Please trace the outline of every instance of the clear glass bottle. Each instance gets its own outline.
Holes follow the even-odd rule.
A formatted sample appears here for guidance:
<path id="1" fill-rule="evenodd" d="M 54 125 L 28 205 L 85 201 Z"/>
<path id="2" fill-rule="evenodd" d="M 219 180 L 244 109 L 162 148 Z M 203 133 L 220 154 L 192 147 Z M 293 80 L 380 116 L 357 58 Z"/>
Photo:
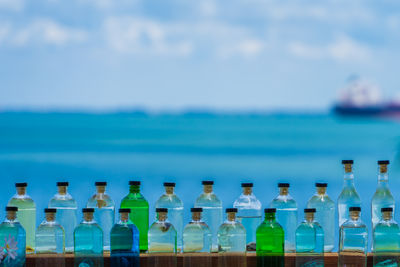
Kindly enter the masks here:
<path id="1" fill-rule="evenodd" d="M 297 225 L 297 212 L 298 210 L 296 201 L 290 196 L 289 191 L 289 183 L 278 183 L 279 190 L 279 194 L 270 204 L 270 208 L 276 208 L 276 217 L 279 224 L 283 227 L 285 235 L 285 252 L 295 252 L 295 233 Z"/>
<path id="2" fill-rule="evenodd" d="M 74 198 L 68 193 L 69 182 L 57 182 L 58 192 L 50 201 L 48 205 L 49 208 L 57 208 L 56 217 L 56 221 L 64 228 L 65 236 L 65 253 L 72 253 L 74 249 L 74 243 L 73 236 L 74 230 L 77 225 L 77 204 Z"/>
<path id="3" fill-rule="evenodd" d="M 104 246 L 103 250 L 108 251 L 110 250 L 110 231 L 114 224 L 115 216 L 115 204 L 109 195 L 105 192 L 107 184 L 106 182 L 95 182 L 96 189 L 96 193 L 88 200 L 86 207 L 95 209 L 94 216 L 95 220 L 99 225 L 102 229 L 103 233 L 103 246 Z"/>
<path id="4" fill-rule="evenodd" d="M 213 187 L 214 181 L 202 181 L 203 188 L 203 192 L 196 200 L 194 206 L 203 208 L 203 218 L 205 223 L 209 226 L 212 236 L 212 251 L 217 253 L 218 249 L 218 244 L 217 235 L 219 227 L 222 222 L 222 203 L 219 199 L 213 192 Z"/>
<path id="5" fill-rule="evenodd" d="M 373 240 L 374 246 L 373 251 L 373 266 L 399 266 L 400 260 L 400 228 L 398 224 L 393 220 L 393 207 L 385 207 L 381 209 L 382 219 L 376 224 L 373 230 Z"/>
<path id="6" fill-rule="evenodd" d="M 319 224 L 315 219 L 316 208 L 308 208 L 304 210 L 305 216 L 305 220 L 297 227 L 296 232 L 296 266 L 299 267 L 313 266 L 317 266 L 324 267 L 324 232 L 322 228 Z"/>
<path id="7" fill-rule="evenodd" d="M 349 207 L 361 207 L 361 201 L 359 196 L 354 185 L 353 164 L 353 160 L 341 160 L 344 167 L 344 185 L 341 193 L 338 199 L 338 209 L 339 227 L 346 221 L 349 219 Z"/>
<path id="8" fill-rule="evenodd" d="M 324 252 L 330 252 L 334 249 L 335 235 L 335 202 L 327 195 L 326 191 L 327 187 L 327 183 L 316 183 L 316 194 L 310 198 L 307 204 L 307 208 L 316 208 L 315 218 L 318 223 L 322 226 L 324 233 Z"/>
<path id="9" fill-rule="evenodd" d="M 94 208 L 82 208 L 83 216 L 83 221 L 75 228 L 74 235 L 74 251 L 75 255 L 74 260 L 74 266 L 77 267 L 89 266 L 102 267 L 104 266 L 103 255 L 103 233 L 101 228 L 94 220 Z"/>
<path id="10" fill-rule="evenodd" d="M 30 196 L 26 194 L 27 183 L 15 183 L 17 193 L 9 200 L 8 205 L 9 206 L 19 207 L 18 208 L 17 216 L 20 223 L 25 230 L 26 234 L 26 251 L 29 255 L 29 253 L 34 253 L 35 247 L 35 240 L 36 218 L 36 206 L 34 202 Z"/>
<path id="11" fill-rule="evenodd" d="M 20 267 L 25 266 L 26 254 L 26 238 L 25 231 L 17 219 L 17 213 L 18 209 L 17 207 L 7 206 L 6 209 L 6 217 L 4 221 L 0 224 L 0 245 L 1 249 L 0 266 L 5 267 Z"/>
<path id="12" fill-rule="evenodd" d="M 264 210 L 265 214 L 265 219 L 259 226 L 256 231 L 256 243 L 257 263 L 257 267 L 285 267 L 284 252 L 284 231 L 280 224 L 276 220 L 276 208 L 268 208 Z"/>
<path id="13" fill-rule="evenodd" d="M 157 201 L 155 207 L 158 208 L 168 208 L 168 219 L 172 224 L 177 232 L 177 245 L 178 253 L 182 248 L 182 243 L 183 221 L 183 217 L 184 207 L 183 203 L 175 193 L 174 194 L 175 183 L 169 182 L 165 182 L 164 185 L 165 189 L 165 193 Z"/>
<path id="14" fill-rule="evenodd" d="M 239 210 L 236 208 L 226 208 L 227 218 L 223 224 L 219 228 L 217 237 L 218 235 L 219 263 L 218 267 L 237 267 L 246 266 L 247 261 L 246 256 L 246 230 L 240 222 L 236 220 L 236 214 Z"/>
<path id="15" fill-rule="evenodd" d="M 241 195 L 234 201 L 233 207 L 238 209 L 238 213 L 237 215 L 238 221 L 242 223 L 246 230 L 247 251 L 256 251 L 256 230 L 262 221 L 262 207 L 260 202 L 253 193 L 253 183 L 242 183 L 241 185 L 243 190 Z"/>
<path id="16" fill-rule="evenodd" d="M 339 267 L 345 267 L 349 266 L 356 267 L 365 267 L 367 263 L 368 232 L 366 225 L 361 221 L 360 217 L 361 207 L 349 207 L 349 219 L 340 226 L 339 235 Z"/>
<path id="17" fill-rule="evenodd" d="M 385 207 L 389 207 L 393 208 L 393 214 L 395 210 L 395 200 L 390 191 L 388 183 L 388 170 L 389 160 L 381 160 L 377 162 L 379 166 L 378 175 L 378 185 L 375 193 L 372 198 L 371 205 L 372 223 L 373 229 L 378 222 L 379 222 L 382 217 L 381 212 L 381 208 Z"/>
<path id="18" fill-rule="evenodd" d="M 173 267 L 177 266 L 176 251 L 177 253 L 177 235 L 176 231 L 174 227 L 167 219 L 168 209 L 164 208 L 156 208 L 156 219 L 154 223 L 150 226 L 148 234 L 148 251 L 149 255 L 148 260 L 148 267 L 156 267 L 160 266 L 167 267 Z"/>
<path id="19" fill-rule="evenodd" d="M 110 238 L 111 240 L 111 245 L 110 266 L 115 267 L 139 267 L 140 265 L 139 235 L 139 231 L 129 218 L 130 209 L 119 209 L 120 219 L 113 227 L 111 230 Z"/>
<path id="20" fill-rule="evenodd" d="M 56 214 L 57 210 L 54 208 L 47 208 L 44 210 L 45 214 L 45 220 L 40 224 L 36 230 L 36 239 L 35 237 L 36 245 L 36 254 L 46 254 L 46 257 L 40 257 L 36 258 L 35 262 L 37 267 L 51 267 L 56 266 L 60 267 L 65 266 L 65 235 L 64 230 L 62 226 L 56 222 Z M 51 254 L 51 256 L 47 255 Z"/>
<path id="21" fill-rule="evenodd" d="M 140 247 L 140 251 L 146 251 L 148 248 L 148 235 L 147 235 L 149 227 L 149 205 L 147 201 L 144 197 L 140 192 L 140 181 L 130 181 L 129 183 L 130 187 L 128 195 L 122 199 L 120 208 L 127 208 L 131 209 L 130 218 L 131 220 L 139 230 L 140 237 L 140 241 L 139 243 Z"/>

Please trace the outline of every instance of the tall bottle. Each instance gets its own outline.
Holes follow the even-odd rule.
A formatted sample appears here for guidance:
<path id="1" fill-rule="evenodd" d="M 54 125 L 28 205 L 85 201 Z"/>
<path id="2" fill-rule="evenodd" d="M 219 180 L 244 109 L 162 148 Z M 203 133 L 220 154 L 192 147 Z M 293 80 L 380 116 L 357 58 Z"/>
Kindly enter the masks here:
<path id="1" fill-rule="evenodd" d="M 187 254 L 183 258 L 183 267 L 190 267 L 194 266 L 199 267 L 208 267 L 212 265 L 211 258 L 207 254 L 211 252 L 211 232 L 208 226 L 202 220 L 202 208 L 191 208 L 192 215 L 192 219 L 185 227 L 183 233 L 183 252 Z"/>
<path id="2" fill-rule="evenodd" d="M 182 242 L 183 220 L 183 216 L 184 208 L 183 203 L 175 193 L 174 194 L 175 183 L 165 182 L 164 185 L 165 189 L 165 193 L 157 201 L 155 207 L 158 208 L 168 208 L 168 219 L 173 225 L 177 232 L 177 246 L 179 252 L 182 248 Z"/>
<path id="3" fill-rule="evenodd" d="M 148 267 L 157 267 L 161 266 L 166 267 L 177 267 L 176 251 L 177 253 L 177 235 L 176 231 L 174 227 L 167 219 L 168 209 L 164 208 L 156 208 L 156 219 L 154 223 L 150 226 L 148 234 L 148 251 L 149 255 L 148 260 Z"/>
<path id="4" fill-rule="evenodd" d="M 295 233 L 297 225 L 297 204 L 295 200 L 290 196 L 289 191 L 289 183 L 278 183 L 279 190 L 279 194 L 270 204 L 270 208 L 276 208 L 276 217 L 279 224 L 283 227 L 285 235 L 285 252 L 295 252 Z"/>
<path id="5" fill-rule="evenodd" d="M 212 251 L 214 252 L 218 251 L 218 244 L 217 235 L 219 227 L 222 222 L 222 203 L 219 199 L 213 192 L 213 187 L 214 181 L 202 181 L 203 188 L 203 192 L 196 200 L 194 206 L 203 208 L 203 215 L 204 221 L 209 227 L 211 231 L 212 237 Z"/>
<path id="6" fill-rule="evenodd" d="M 95 212 L 94 211 L 94 216 L 95 220 L 99 225 L 102 229 L 103 233 L 103 242 L 104 250 L 109 251 L 110 249 L 110 231 L 114 224 L 115 216 L 115 204 L 109 195 L 105 193 L 107 184 L 106 182 L 95 182 L 96 189 L 96 193 L 88 200 L 87 204 L 87 208 L 94 208 Z"/>
<path id="7" fill-rule="evenodd" d="M 256 251 L 256 230 L 262 221 L 262 215 L 261 204 L 259 200 L 258 200 L 253 193 L 253 183 L 242 183 L 241 185 L 243 190 L 241 195 L 234 201 L 233 207 L 238 209 L 238 213 L 237 215 L 238 221 L 242 223 L 246 230 L 246 235 L 247 251 Z"/>
<path id="8" fill-rule="evenodd" d="M 6 209 L 6 217 L 4 221 L 0 224 L 0 242 L 1 252 L 0 267 L 25 267 L 26 247 L 26 238 L 25 231 L 17 219 L 17 213 L 18 209 L 17 207 L 7 206 Z"/>
<path id="9" fill-rule="evenodd" d="M 349 207 L 361 207 L 361 201 L 359 196 L 354 185 L 353 164 L 353 160 L 341 160 L 344 167 L 344 183 L 342 191 L 338 199 L 338 210 L 339 226 L 349 219 Z"/>
<path id="10" fill-rule="evenodd" d="M 57 208 L 56 217 L 56 221 L 64 228 L 65 236 L 65 253 L 72 253 L 74 248 L 74 243 L 73 236 L 74 230 L 77 225 L 77 204 L 74 198 L 68 193 L 69 182 L 57 182 L 58 192 L 50 201 L 48 205 L 49 208 Z"/>
<path id="11" fill-rule="evenodd" d="M 361 207 L 349 207 L 349 219 L 340 226 L 339 237 L 339 262 L 338 266 L 341 267 L 351 266 L 354 267 L 365 267 L 367 263 L 368 230 L 365 224 L 361 221 L 360 217 Z"/>
<path id="12" fill-rule="evenodd" d="M 314 216 L 316 212 L 316 208 L 308 208 L 304 210 L 305 216 L 305 220 L 297 227 L 296 232 L 296 266 L 299 267 L 313 266 L 317 266 L 324 267 L 324 232 L 322 228 L 319 223 L 315 221 Z"/>
<path id="13" fill-rule="evenodd" d="M 372 223 L 373 229 L 378 222 L 379 222 L 382 217 L 381 212 L 381 208 L 391 207 L 394 214 L 395 208 L 395 200 L 390 191 L 388 184 L 388 170 L 389 160 L 381 160 L 377 162 L 379 167 L 378 172 L 378 185 L 375 193 L 372 198 L 371 205 Z"/>
<path id="14" fill-rule="evenodd" d="M 327 195 L 326 191 L 327 187 L 327 183 L 316 183 L 316 194 L 310 198 L 307 204 L 307 208 L 316 208 L 315 218 L 318 223 L 322 226 L 324 233 L 324 252 L 330 252 L 334 249 L 335 235 L 335 202 Z"/>
<path id="15" fill-rule="evenodd" d="M 130 217 L 131 220 L 139 230 L 140 237 L 140 241 L 139 243 L 140 247 L 140 251 L 146 251 L 148 248 L 148 235 L 147 235 L 149 227 L 149 205 L 147 201 L 144 197 L 140 192 L 140 181 L 130 181 L 129 183 L 130 187 L 128 195 L 122 199 L 120 208 L 128 208 L 131 210 Z"/>
<path id="16" fill-rule="evenodd" d="M 265 211 L 265 217 L 264 221 L 260 224 L 256 231 L 256 243 L 257 263 L 257 267 L 285 267 L 284 258 L 284 231 L 280 224 L 276 220 L 276 208 L 268 208 L 263 211 Z"/>
<path id="17" fill-rule="evenodd" d="M 54 266 L 61 267 L 65 266 L 65 235 L 64 230 L 62 226 L 56 222 L 56 214 L 57 210 L 53 208 L 47 208 L 44 210 L 45 214 L 45 220 L 40 224 L 36 230 L 36 254 L 47 254 L 45 255 L 51 254 L 51 256 L 41 257 L 36 258 L 35 262 L 37 267 L 52 267 Z"/>
<path id="18" fill-rule="evenodd" d="M 87 266 L 96 267 L 104 267 L 103 254 L 103 233 L 101 227 L 94 221 L 93 216 L 94 212 L 95 212 L 94 208 L 82 208 L 83 216 L 83 221 L 75 228 L 74 235 L 74 251 L 75 255 L 74 260 L 74 266 L 77 267 Z"/>
<path id="19" fill-rule="evenodd" d="M 219 228 L 218 233 L 219 263 L 218 267 L 245 267 L 247 263 L 246 254 L 246 230 L 242 224 L 238 221 L 236 219 L 237 208 L 229 208 L 225 210 L 227 214 L 227 219 Z"/>
<path id="20" fill-rule="evenodd" d="M 381 208 L 382 219 L 374 226 L 373 232 L 373 240 L 374 246 L 373 251 L 373 266 L 399 266 L 400 258 L 400 228 L 398 224 L 393 220 L 393 208 L 391 207 Z"/>
<path id="21" fill-rule="evenodd" d="M 110 234 L 111 244 L 110 266 L 117 267 L 140 267 L 139 233 L 138 229 L 132 222 L 129 218 L 130 209 L 119 209 L 120 219 L 113 227 Z"/>
<path id="22" fill-rule="evenodd" d="M 27 183 L 15 183 L 17 193 L 8 201 L 8 206 L 13 206 L 18 207 L 17 217 L 22 226 L 26 232 L 26 251 L 28 254 L 34 252 L 35 248 L 35 240 L 36 218 L 36 206 L 34 202 L 30 196 L 26 194 Z"/>

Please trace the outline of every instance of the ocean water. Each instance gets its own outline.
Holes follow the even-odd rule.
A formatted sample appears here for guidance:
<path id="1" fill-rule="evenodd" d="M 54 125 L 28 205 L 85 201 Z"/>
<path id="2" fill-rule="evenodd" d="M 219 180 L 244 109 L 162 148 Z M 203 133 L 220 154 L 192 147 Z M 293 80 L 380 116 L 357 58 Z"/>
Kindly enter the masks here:
<path id="1" fill-rule="evenodd" d="M 37 224 L 43 219 L 43 210 L 56 192 L 56 181 L 70 181 L 69 193 L 76 199 L 80 210 L 84 206 L 94 189 L 94 181 L 108 181 L 108 192 L 119 207 L 120 201 L 128 192 L 128 180 L 142 180 L 142 190 L 150 205 L 150 222 L 154 217 L 154 204 L 163 191 L 163 181 L 176 181 L 176 192 L 185 204 L 184 225 L 190 220 L 190 208 L 202 190 L 201 179 L 215 179 L 214 191 L 222 201 L 224 208 L 232 206 L 234 201 L 241 193 L 240 182 L 254 181 L 254 192 L 265 208 L 278 193 L 277 182 L 291 182 L 290 193 L 298 202 L 300 222 L 307 201 L 315 191 L 314 182 L 328 182 L 328 194 L 336 201 L 343 183 L 341 159 L 355 159 L 355 183 L 362 200 L 363 218 L 370 228 L 370 202 L 377 183 L 377 159 L 391 159 L 389 182 L 393 194 L 398 202 L 400 195 L 400 164 L 399 160 L 400 138 L 400 122 L 390 120 L 366 119 L 343 119 L 330 114 L 314 115 L 253 115 L 249 114 L 221 115 L 191 113 L 179 115 L 168 114 L 150 115 L 142 113 L 97 114 L 4 112 L 0 114 L 0 176 L 2 183 L 0 190 L 0 215 L 4 217 L 4 207 L 15 192 L 14 183 L 25 181 L 29 182 L 28 193 L 36 201 L 38 213 Z"/>

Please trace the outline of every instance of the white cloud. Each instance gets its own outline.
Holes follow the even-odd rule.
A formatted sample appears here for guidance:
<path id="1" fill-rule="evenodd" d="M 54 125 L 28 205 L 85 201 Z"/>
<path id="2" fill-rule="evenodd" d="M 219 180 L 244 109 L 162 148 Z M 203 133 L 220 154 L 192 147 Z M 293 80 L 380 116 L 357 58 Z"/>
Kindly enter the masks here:
<path id="1" fill-rule="evenodd" d="M 0 44 L 4 42 L 6 39 L 10 31 L 10 24 L 6 22 L 4 23 L 0 23 Z"/>
<path id="2" fill-rule="evenodd" d="M 235 44 L 225 45 L 220 47 L 219 50 L 219 55 L 223 58 L 228 58 L 237 55 L 243 56 L 247 58 L 249 58 L 257 55 L 261 53 L 264 47 L 264 43 L 260 40 L 254 39 L 245 39 Z"/>
<path id="3" fill-rule="evenodd" d="M 25 4 L 24 0 L 0 0 L 0 10 L 2 9 L 6 9 L 16 11 L 20 11 L 24 8 Z"/>

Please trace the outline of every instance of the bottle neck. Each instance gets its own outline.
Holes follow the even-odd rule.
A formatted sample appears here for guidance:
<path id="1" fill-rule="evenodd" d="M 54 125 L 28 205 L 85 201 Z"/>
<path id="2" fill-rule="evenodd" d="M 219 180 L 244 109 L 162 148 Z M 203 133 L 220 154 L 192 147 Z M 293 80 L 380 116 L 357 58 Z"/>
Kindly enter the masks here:
<path id="1" fill-rule="evenodd" d="M 347 187 L 353 187 L 354 185 L 354 175 L 352 171 L 348 172 L 345 171 L 344 176 L 344 186 Z"/>
<path id="2" fill-rule="evenodd" d="M 193 222 L 197 222 L 201 221 L 201 212 L 192 212 L 192 220 Z"/>
<path id="3" fill-rule="evenodd" d="M 313 212 L 310 212 L 305 214 L 305 219 L 308 223 L 312 223 L 314 222 L 314 218 L 315 216 Z"/>
<path id="4" fill-rule="evenodd" d="M 324 196 L 326 193 L 326 189 L 328 188 L 324 187 L 317 187 L 317 194 L 320 196 Z"/>
<path id="5" fill-rule="evenodd" d="M 105 194 L 106 187 L 104 186 L 96 186 L 96 190 L 98 195 L 102 195 Z"/>
<path id="6" fill-rule="evenodd" d="M 52 213 L 46 213 L 45 216 L 47 222 L 55 222 L 55 215 L 57 214 L 50 212 Z"/>
<path id="7" fill-rule="evenodd" d="M 350 217 L 352 221 L 358 221 L 360 217 L 360 212 L 358 211 L 350 211 Z"/>
<path id="8" fill-rule="evenodd" d="M 130 193 L 135 194 L 141 193 L 140 192 L 140 186 L 138 185 L 130 185 L 130 190 L 129 188 Z"/>
<path id="9" fill-rule="evenodd" d="M 236 219 L 236 213 L 234 212 L 228 212 L 227 215 L 227 220 L 230 222 L 234 222 Z"/>
<path id="10" fill-rule="evenodd" d="M 157 215 L 157 221 L 160 222 L 165 222 L 167 219 L 167 213 L 165 212 L 158 212 Z"/>
<path id="11" fill-rule="evenodd" d="M 84 223 L 89 223 L 93 222 L 93 213 L 91 212 L 87 212 L 83 214 L 83 217 Z"/>
<path id="12" fill-rule="evenodd" d="M 277 219 L 275 217 L 275 213 L 265 213 L 265 221 L 268 222 L 273 222 Z"/>
<path id="13" fill-rule="evenodd" d="M 387 171 L 382 172 L 382 169 L 381 169 L 378 174 L 378 184 L 383 185 L 387 185 L 388 181 L 388 175 Z"/>
<path id="14" fill-rule="evenodd" d="M 246 196 L 252 195 L 253 191 L 253 188 L 251 187 L 243 187 L 243 195 L 248 195 Z"/>
<path id="15" fill-rule="evenodd" d="M 391 221 L 392 219 L 392 212 L 382 212 L 382 219 L 385 221 Z"/>
<path id="16" fill-rule="evenodd" d="M 26 187 L 18 187 L 16 188 L 17 194 L 17 195 L 21 196 L 26 195 Z"/>
<path id="17" fill-rule="evenodd" d="M 17 220 L 17 216 L 16 211 L 7 211 L 6 218 L 8 221 L 13 222 Z"/>
<path id="18" fill-rule="evenodd" d="M 283 196 L 285 196 L 289 195 L 289 188 L 287 187 L 280 187 L 279 190 L 279 194 Z"/>
<path id="19" fill-rule="evenodd" d="M 66 195 L 67 193 L 67 186 L 58 186 L 58 194 L 61 195 Z"/>
<path id="20" fill-rule="evenodd" d="M 203 192 L 207 194 L 211 194 L 213 191 L 213 186 L 211 185 L 204 185 L 203 188 Z"/>
<path id="21" fill-rule="evenodd" d="M 172 186 L 165 186 L 165 189 L 166 195 L 173 195 L 174 193 L 174 187 Z"/>
<path id="22" fill-rule="evenodd" d="M 128 223 L 129 219 L 129 213 L 127 212 L 124 212 L 120 213 L 120 221 L 123 223 Z"/>

